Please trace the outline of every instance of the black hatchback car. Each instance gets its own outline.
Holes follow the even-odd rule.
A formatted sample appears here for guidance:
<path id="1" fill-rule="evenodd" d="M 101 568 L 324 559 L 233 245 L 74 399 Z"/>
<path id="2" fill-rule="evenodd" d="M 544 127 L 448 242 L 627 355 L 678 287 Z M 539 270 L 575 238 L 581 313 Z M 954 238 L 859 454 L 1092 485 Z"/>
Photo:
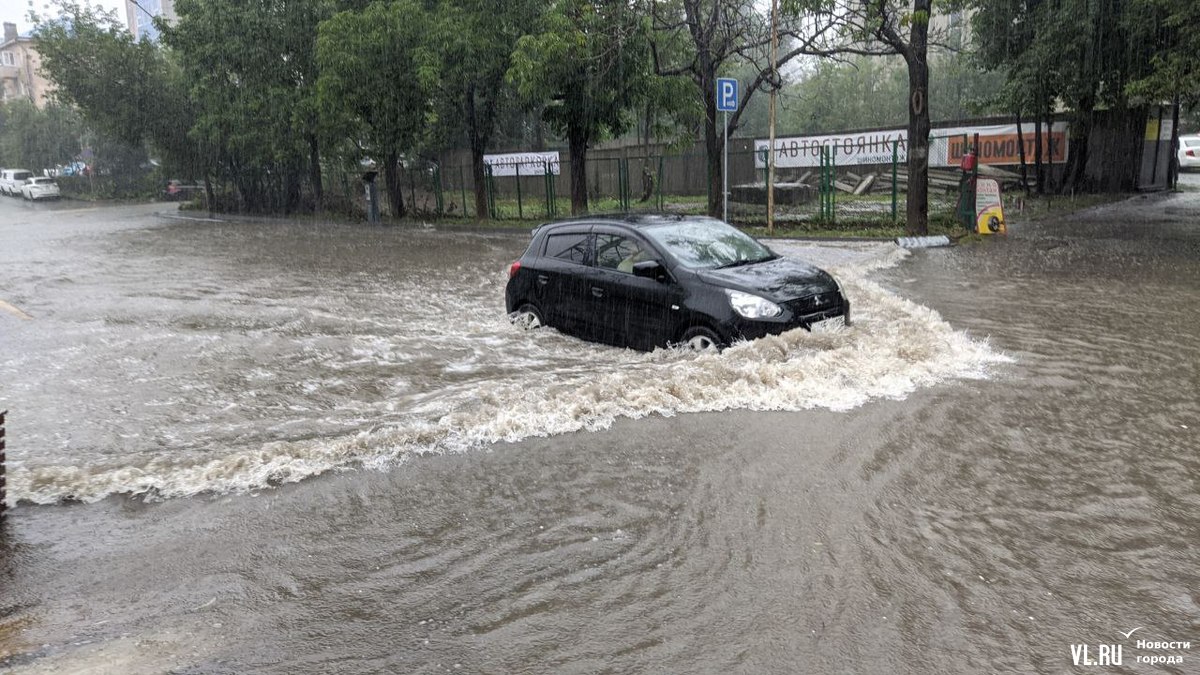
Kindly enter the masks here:
<path id="1" fill-rule="evenodd" d="M 610 217 L 596 216 L 547 224 L 536 229 L 525 255 L 511 265 L 506 290 L 506 308 L 513 320 L 529 327 L 548 325 L 581 338 L 646 350 L 679 343 L 695 349 L 720 348 L 740 339 L 753 339 L 799 327 L 820 331 L 849 324 L 850 305 L 838 282 L 829 274 L 808 264 L 781 257 L 750 236 L 721 221 L 704 217 L 641 214 Z"/>

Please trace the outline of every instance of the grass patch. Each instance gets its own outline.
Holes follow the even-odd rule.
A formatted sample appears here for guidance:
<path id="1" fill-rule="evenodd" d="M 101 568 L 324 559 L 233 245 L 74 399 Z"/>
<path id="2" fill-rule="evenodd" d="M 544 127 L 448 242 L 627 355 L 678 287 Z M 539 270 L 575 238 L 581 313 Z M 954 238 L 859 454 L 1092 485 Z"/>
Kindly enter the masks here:
<path id="1" fill-rule="evenodd" d="M 1044 195 L 1032 195 L 1027 198 L 1020 194 L 1006 195 L 1005 204 L 1005 216 L 1009 221 L 1030 220 L 1038 220 L 1065 215 L 1086 209 L 1122 201 L 1130 197 L 1127 193 L 1111 194 Z"/>

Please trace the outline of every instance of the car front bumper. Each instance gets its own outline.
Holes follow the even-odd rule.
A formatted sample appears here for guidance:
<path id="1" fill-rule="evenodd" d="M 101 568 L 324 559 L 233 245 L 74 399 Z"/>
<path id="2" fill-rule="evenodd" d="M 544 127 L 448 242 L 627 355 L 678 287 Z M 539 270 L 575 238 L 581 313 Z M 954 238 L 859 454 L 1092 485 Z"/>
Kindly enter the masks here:
<path id="1" fill-rule="evenodd" d="M 771 335 L 776 335 L 798 328 L 811 329 L 812 324 L 843 315 L 846 326 L 851 324 L 851 306 L 848 299 L 842 298 L 838 305 L 830 305 L 826 308 L 802 313 L 785 307 L 785 314 L 777 319 L 769 320 L 751 320 L 736 316 L 719 327 L 719 331 L 727 341 L 752 340 Z"/>

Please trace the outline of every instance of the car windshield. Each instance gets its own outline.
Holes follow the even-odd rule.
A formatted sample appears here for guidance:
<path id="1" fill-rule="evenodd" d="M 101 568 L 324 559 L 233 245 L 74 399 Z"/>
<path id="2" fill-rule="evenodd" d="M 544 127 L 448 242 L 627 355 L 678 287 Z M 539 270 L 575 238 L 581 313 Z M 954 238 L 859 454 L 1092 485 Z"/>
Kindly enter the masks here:
<path id="1" fill-rule="evenodd" d="M 724 223 L 713 220 L 695 220 L 649 227 L 643 230 L 653 240 L 672 254 L 685 267 L 699 269 L 715 269 L 771 260 L 776 257 L 771 251 L 751 237 Z"/>

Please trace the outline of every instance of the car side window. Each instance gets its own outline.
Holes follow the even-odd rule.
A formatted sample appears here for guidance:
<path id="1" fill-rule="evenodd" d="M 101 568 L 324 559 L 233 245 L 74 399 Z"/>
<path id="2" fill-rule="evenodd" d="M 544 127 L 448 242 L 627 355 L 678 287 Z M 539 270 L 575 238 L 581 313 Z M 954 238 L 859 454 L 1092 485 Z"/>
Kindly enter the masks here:
<path id="1" fill-rule="evenodd" d="M 565 234 L 550 234 L 547 238 L 545 256 L 556 258 L 580 264 L 587 264 L 588 233 L 567 233 Z"/>
<path id="2" fill-rule="evenodd" d="M 629 274 L 633 274 L 633 266 L 636 262 L 652 259 L 652 255 L 640 241 L 617 234 L 602 234 L 596 235 L 596 266 Z"/>

